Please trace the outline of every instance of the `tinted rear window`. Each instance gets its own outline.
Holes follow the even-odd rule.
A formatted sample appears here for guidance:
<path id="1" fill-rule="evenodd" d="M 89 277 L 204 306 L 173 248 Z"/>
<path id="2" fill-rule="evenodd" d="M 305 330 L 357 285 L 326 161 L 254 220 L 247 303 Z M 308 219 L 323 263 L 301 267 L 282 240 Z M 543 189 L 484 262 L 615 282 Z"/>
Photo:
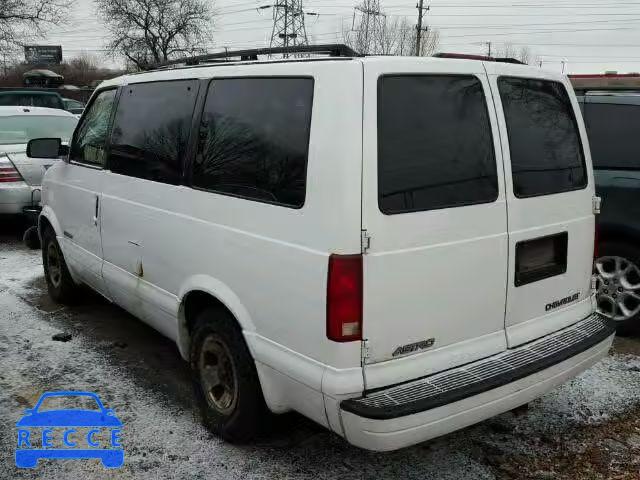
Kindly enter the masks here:
<path id="1" fill-rule="evenodd" d="M 640 105 L 625 105 L 594 103 L 587 103 L 586 108 L 586 124 L 594 167 L 599 168 L 640 169 Z"/>
<path id="2" fill-rule="evenodd" d="M 379 82 L 378 98 L 378 176 L 379 208 L 385 215 L 467 205 L 494 201 L 498 194 L 496 167 L 491 130 L 483 88 L 479 80 L 472 76 L 405 75 L 401 76 L 382 76 Z"/>
<path id="3" fill-rule="evenodd" d="M 6 92 L 4 93 L 0 93 L 0 105 L 7 106 L 30 106 L 52 108 L 62 108 L 63 106 L 62 102 L 58 96 L 53 94 L 42 94 L 34 93 L 34 94 L 19 92 L 14 93 L 10 92 Z"/>
<path id="4" fill-rule="evenodd" d="M 519 197 L 526 197 L 564 192 L 583 188 L 588 184 L 582 146 L 576 121 L 568 94 L 561 83 L 543 80 L 504 77 L 499 79 L 498 84 L 506 121 L 510 151 L 514 194 Z"/>
<path id="5" fill-rule="evenodd" d="M 117 108 L 112 131 L 111 150 L 108 166 L 114 173 L 170 184 L 179 184 L 182 178 L 184 158 L 186 154 L 197 90 L 197 80 L 172 81 L 126 85 L 122 90 Z"/>
<path id="6" fill-rule="evenodd" d="M 300 208 L 305 202 L 307 156 L 308 152 L 314 81 L 310 78 L 230 78 L 211 81 L 202 117 L 198 149 L 193 169 L 193 185 L 200 188 L 253 200 Z"/>

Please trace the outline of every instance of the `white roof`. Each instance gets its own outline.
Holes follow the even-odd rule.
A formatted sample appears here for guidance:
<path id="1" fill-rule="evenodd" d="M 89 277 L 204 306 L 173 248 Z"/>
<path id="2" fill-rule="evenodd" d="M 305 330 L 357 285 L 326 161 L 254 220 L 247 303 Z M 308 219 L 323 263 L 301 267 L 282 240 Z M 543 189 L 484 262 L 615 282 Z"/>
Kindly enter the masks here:
<path id="1" fill-rule="evenodd" d="M 218 63 L 203 63 L 197 66 L 178 66 L 174 68 L 159 69 L 125 75 L 104 81 L 97 87 L 97 91 L 104 88 L 151 81 L 161 81 L 177 79 L 207 78 L 214 77 L 221 67 L 235 67 L 243 72 L 263 72 L 270 67 L 274 69 L 274 73 L 281 68 L 287 68 L 286 65 L 312 63 L 317 66 L 323 63 L 351 61 L 385 66 L 392 70 L 397 67 L 399 72 L 407 65 L 425 66 L 428 70 L 430 65 L 437 71 L 449 66 L 453 72 L 474 70 L 478 73 L 485 73 L 500 75 L 510 75 L 534 78 L 543 78 L 566 82 L 566 76 L 559 73 L 543 70 L 537 67 L 527 65 L 453 58 L 377 56 L 347 58 L 343 57 L 322 57 L 318 59 L 301 58 L 288 60 L 284 62 L 280 59 L 249 61 L 234 61 Z"/>
<path id="2" fill-rule="evenodd" d="M 65 110 L 60 109 L 40 107 L 24 106 L 0 106 L 0 117 L 5 116 L 27 115 L 46 116 L 67 116 L 75 117 L 73 114 Z"/>

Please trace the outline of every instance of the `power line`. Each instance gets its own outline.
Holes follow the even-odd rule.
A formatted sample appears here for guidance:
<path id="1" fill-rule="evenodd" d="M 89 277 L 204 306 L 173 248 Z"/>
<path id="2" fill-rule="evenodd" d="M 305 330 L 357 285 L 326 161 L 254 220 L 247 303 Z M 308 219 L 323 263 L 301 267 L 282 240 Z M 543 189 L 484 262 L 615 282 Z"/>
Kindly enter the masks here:
<path id="1" fill-rule="evenodd" d="M 630 23 L 639 22 L 640 18 L 633 18 L 631 19 L 605 20 L 593 20 L 587 21 L 565 22 L 526 23 L 487 25 L 460 25 L 462 24 L 444 25 L 438 26 L 439 29 L 490 29 L 513 28 L 544 26 L 562 26 L 581 25 L 598 24 L 603 23 L 607 24 Z"/>
<path id="2" fill-rule="evenodd" d="M 600 3 L 581 4 L 573 3 L 562 4 L 557 2 L 551 3 L 534 3 L 524 4 L 520 3 L 500 4 L 442 4 L 432 3 L 430 6 L 440 8 L 542 8 L 546 9 L 553 8 L 565 9 L 578 8 L 592 8 L 596 9 L 607 8 L 615 8 L 619 6 L 640 6 L 640 2 L 612 2 L 604 5 Z"/>
<path id="3" fill-rule="evenodd" d="M 443 31 L 463 29 L 479 29 L 483 30 L 490 29 L 503 29 L 520 28 L 541 25 L 559 26 L 570 25 L 581 25 L 605 23 L 611 24 L 640 22 L 640 18 L 629 19 L 610 21 L 603 20 L 587 21 L 550 23 L 546 24 L 524 24 L 502 25 L 490 25 L 482 26 L 472 25 L 468 26 L 464 25 L 450 25 L 438 26 L 438 29 Z M 222 33 L 257 29 L 260 26 L 243 28 L 225 28 L 231 26 L 256 24 L 259 23 L 272 21 L 272 18 L 260 18 L 258 19 L 250 20 L 239 22 L 221 24 L 218 32 Z M 72 33 L 70 32 L 64 35 L 64 40 L 76 40 L 93 39 L 96 35 L 85 35 L 77 36 L 78 34 L 95 31 L 93 29 L 83 29 Z M 49 36 L 62 37 L 63 35 L 57 33 Z M 520 32 L 524 34 L 530 32 Z M 343 15 L 344 19 L 348 16 Z"/>
<path id="4" fill-rule="evenodd" d="M 582 32 L 605 31 L 635 30 L 637 29 L 633 27 L 616 27 L 614 28 L 606 28 L 584 29 L 577 29 L 555 30 L 552 29 L 523 32 L 504 32 L 492 33 L 491 36 L 514 35 L 523 35 L 549 33 L 573 33 Z M 446 38 L 455 38 L 474 37 L 486 35 L 483 32 L 478 34 L 451 35 Z"/>
<path id="5" fill-rule="evenodd" d="M 606 48 L 612 47 L 617 48 L 640 48 L 640 44 L 631 44 L 627 43 L 623 44 L 601 44 L 603 43 L 595 44 L 567 43 L 543 43 L 521 42 L 514 42 L 510 41 L 511 45 L 534 46 L 561 46 L 578 47 L 599 48 L 597 47 Z M 473 45 L 470 43 L 445 43 L 440 46 L 454 46 Z"/>

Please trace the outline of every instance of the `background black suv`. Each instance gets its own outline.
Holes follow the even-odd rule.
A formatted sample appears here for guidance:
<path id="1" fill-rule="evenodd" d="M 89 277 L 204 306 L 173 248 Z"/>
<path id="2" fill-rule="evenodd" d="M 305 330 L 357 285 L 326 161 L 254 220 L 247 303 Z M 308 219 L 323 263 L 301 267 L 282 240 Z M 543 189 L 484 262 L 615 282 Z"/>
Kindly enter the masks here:
<path id="1" fill-rule="evenodd" d="M 625 334 L 632 331 L 640 332 L 640 93 L 608 92 L 598 93 L 593 91 L 579 98 L 587 130 L 594 167 L 597 194 L 602 197 L 601 214 L 597 217 L 598 233 L 598 245 L 596 257 L 596 268 L 598 275 L 598 304 L 599 310 L 621 322 L 619 330 Z"/>

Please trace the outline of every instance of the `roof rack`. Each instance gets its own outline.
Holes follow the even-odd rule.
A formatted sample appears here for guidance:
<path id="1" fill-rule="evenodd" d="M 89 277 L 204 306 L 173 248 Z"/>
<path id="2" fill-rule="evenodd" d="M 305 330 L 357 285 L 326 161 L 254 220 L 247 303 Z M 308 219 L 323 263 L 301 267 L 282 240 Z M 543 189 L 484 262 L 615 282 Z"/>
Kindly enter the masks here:
<path id="1" fill-rule="evenodd" d="M 258 60 L 258 55 L 299 54 L 324 54 L 333 57 L 357 57 L 362 56 L 349 47 L 343 44 L 324 44 L 318 45 L 261 48 L 220 52 L 189 57 L 166 61 L 148 66 L 145 70 L 153 70 L 165 68 L 177 65 L 193 66 L 202 63 L 210 63 L 234 61 L 245 61 Z"/>
<path id="2" fill-rule="evenodd" d="M 518 59 L 506 57 L 502 58 L 487 56 L 470 54 L 450 53 L 443 52 L 434 54 L 433 57 L 442 58 L 468 59 L 475 60 L 504 63 L 521 64 L 526 64 Z"/>

